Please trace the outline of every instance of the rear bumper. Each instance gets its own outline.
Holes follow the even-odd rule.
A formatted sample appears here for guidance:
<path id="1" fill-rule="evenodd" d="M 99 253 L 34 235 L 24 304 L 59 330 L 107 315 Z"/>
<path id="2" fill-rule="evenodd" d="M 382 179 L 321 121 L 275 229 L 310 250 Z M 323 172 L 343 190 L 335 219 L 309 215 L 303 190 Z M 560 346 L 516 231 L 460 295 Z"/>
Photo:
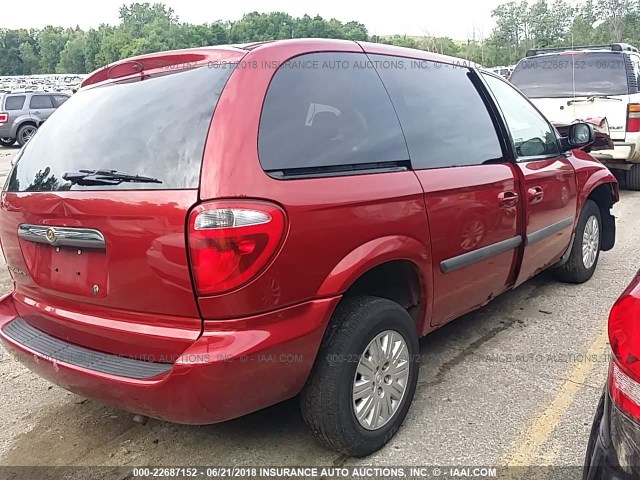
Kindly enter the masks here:
<path id="1" fill-rule="evenodd" d="M 0 343 L 19 361 L 42 377 L 76 394 L 103 402 L 131 412 L 178 423 L 191 424 L 209 424 L 236 418 L 295 396 L 303 387 L 315 360 L 327 323 L 339 297 L 312 301 L 254 317 L 226 321 L 206 322 L 203 334 L 171 366 L 168 372 L 148 378 L 134 378 L 99 371 L 91 367 L 91 363 L 75 361 L 70 357 L 59 357 L 48 355 L 40 343 L 16 340 L 15 329 L 6 329 L 18 317 L 11 294 L 0 298 Z M 105 355 L 94 351 L 95 355 Z"/>
<path id="2" fill-rule="evenodd" d="M 11 122 L 6 124 L 0 125 L 0 138 L 15 138 L 15 131 L 13 131 Z"/>
<path id="3" fill-rule="evenodd" d="M 609 166 L 627 162 L 632 163 L 640 163 L 640 151 L 637 143 L 618 141 L 614 140 L 614 149 L 602 150 L 593 151 L 591 154 L 606 165 Z"/>
<path id="4" fill-rule="evenodd" d="M 613 404 L 607 391 L 605 391 L 597 410 L 588 445 L 583 473 L 583 480 L 632 480 L 640 477 L 640 426 L 630 419 Z"/>

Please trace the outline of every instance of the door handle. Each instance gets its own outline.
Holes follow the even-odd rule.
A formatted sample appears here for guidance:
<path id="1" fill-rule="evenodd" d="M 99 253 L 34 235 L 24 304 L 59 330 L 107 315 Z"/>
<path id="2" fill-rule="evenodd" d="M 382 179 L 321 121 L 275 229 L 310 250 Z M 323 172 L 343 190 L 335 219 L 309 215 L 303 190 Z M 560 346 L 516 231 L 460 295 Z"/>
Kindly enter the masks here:
<path id="1" fill-rule="evenodd" d="M 544 191 L 541 187 L 537 186 L 528 189 L 528 200 L 530 204 L 535 204 L 539 203 L 543 200 L 544 196 Z"/>
<path id="2" fill-rule="evenodd" d="M 39 111 L 34 111 L 33 113 L 37 115 L 39 115 L 42 113 Z"/>
<path id="3" fill-rule="evenodd" d="M 500 207 L 505 208 L 510 208 L 516 206 L 519 200 L 519 197 L 517 193 L 512 191 L 504 191 L 506 192 L 501 192 L 498 196 L 499 203 Z"/>

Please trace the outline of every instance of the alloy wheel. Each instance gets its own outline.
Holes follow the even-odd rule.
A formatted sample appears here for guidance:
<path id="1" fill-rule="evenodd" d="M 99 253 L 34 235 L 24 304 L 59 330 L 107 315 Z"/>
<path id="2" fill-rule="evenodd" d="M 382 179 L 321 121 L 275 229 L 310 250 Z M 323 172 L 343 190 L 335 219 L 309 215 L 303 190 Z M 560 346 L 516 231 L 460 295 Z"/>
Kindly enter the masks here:
<path id="1" fill-rule="evenodd" d="M 37 130 L 35 127 L 25 127 L 21 132 L 21 138 L 24 143 L 26 143 L 31 140 L 31 139 L 35 134 Z"/>
<path id="2" fill-rule="evenodd" d="M 393 330 L 386 330 L 376 336 L 368 345 L 360 357 L 356 371 L 352 388 L 353 406 L 354 413 L 360 426 L 368 430 L 376 430 L 387 424 L 397 412 L 402 402 L 408 384 L 410 363 L 407 343 L 401 334 Z"/>
<path id="3" fill-rule="evenodd" d="M 597 218 L 593 215 L 587 219 L 583 233 L 582 246 L 582 254 L 583 264 L 586 269 L 590 269 L 595 263 L 599 249 L 600 234 L 599 229 L 599 224 Z"/>

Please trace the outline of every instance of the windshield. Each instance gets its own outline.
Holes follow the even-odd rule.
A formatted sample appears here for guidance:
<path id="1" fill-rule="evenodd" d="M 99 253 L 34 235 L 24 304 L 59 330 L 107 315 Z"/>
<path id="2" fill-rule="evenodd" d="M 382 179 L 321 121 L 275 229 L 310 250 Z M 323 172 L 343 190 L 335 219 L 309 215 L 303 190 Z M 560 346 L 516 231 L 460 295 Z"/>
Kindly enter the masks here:
<path id="1" fill-rule="evenodd" d="M 67 101 L 47 120 L 28 144 L 12 172 L 7 187 L 8 191 L 119 190 L 130 189 L 184 189 L 197 188 L 204 148 L 213 113 L 225 84 L 234 67 L 230 65 L 225 68 L 202 67 L 182 70 L 134 81 L 130 81 L 82 90 Z M 66 173 L 84 171 L 114 171 L 157 179 L 157 182 L 122 181 L 72 182 L 63 178 Z"/>
<path id="2" fill-rule="evenodd" d="M 605 52 L 589 52 L 585 53 L 546 55 L 536 58 L 526 58 L 520 61 L 511 76 L 509 80 L 526 95 L 531 98 L 565 97 L 603 95 L 627 95 L 628 91 L 626 67 L 624 56 L 619 53 Z"/>

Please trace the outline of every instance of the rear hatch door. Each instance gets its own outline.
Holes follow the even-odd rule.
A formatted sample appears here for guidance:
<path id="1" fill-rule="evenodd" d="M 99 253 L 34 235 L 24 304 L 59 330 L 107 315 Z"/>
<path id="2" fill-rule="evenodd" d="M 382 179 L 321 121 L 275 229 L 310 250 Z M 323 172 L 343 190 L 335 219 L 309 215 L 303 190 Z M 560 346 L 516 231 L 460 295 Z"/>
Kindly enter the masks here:
<path id="1" fill-rule="evenodd" d="M 170 363 L 201 334 L 201 320 L 193 292 L 185 245 L 185 225 L 189 209 L 198 201 L 198 188 L 203 152 L 215 107 L 233 67 L 211 68 L 204 54 L 196 61 L 183 62 L 156 56 L 146 69 L 143 62 L 130 62 L 92 76 L 100 83 L 84 88 L 58 109 L 21 153 L 1 195 L 0 240 L 17 289 L 14 294 L 19 313 L 31 324 L 52 335 L 86 347 L 115 354 Z M 108 76 L 123 76 L 116 80 Z"/>
<path id="2" fill-rule="evenodd" d="M 625 140 L 627 108 L 629 101 L 629 95 L 622 95 L 609 98 L 587 97 L 583 96 L 573 98 L 531 99 L 534 104 L 550 121 L 560 123 L 570 123 L 576 120 L 585 120 L 591 118 L 606 118 L 609 123 L 611 139 Z"/>

